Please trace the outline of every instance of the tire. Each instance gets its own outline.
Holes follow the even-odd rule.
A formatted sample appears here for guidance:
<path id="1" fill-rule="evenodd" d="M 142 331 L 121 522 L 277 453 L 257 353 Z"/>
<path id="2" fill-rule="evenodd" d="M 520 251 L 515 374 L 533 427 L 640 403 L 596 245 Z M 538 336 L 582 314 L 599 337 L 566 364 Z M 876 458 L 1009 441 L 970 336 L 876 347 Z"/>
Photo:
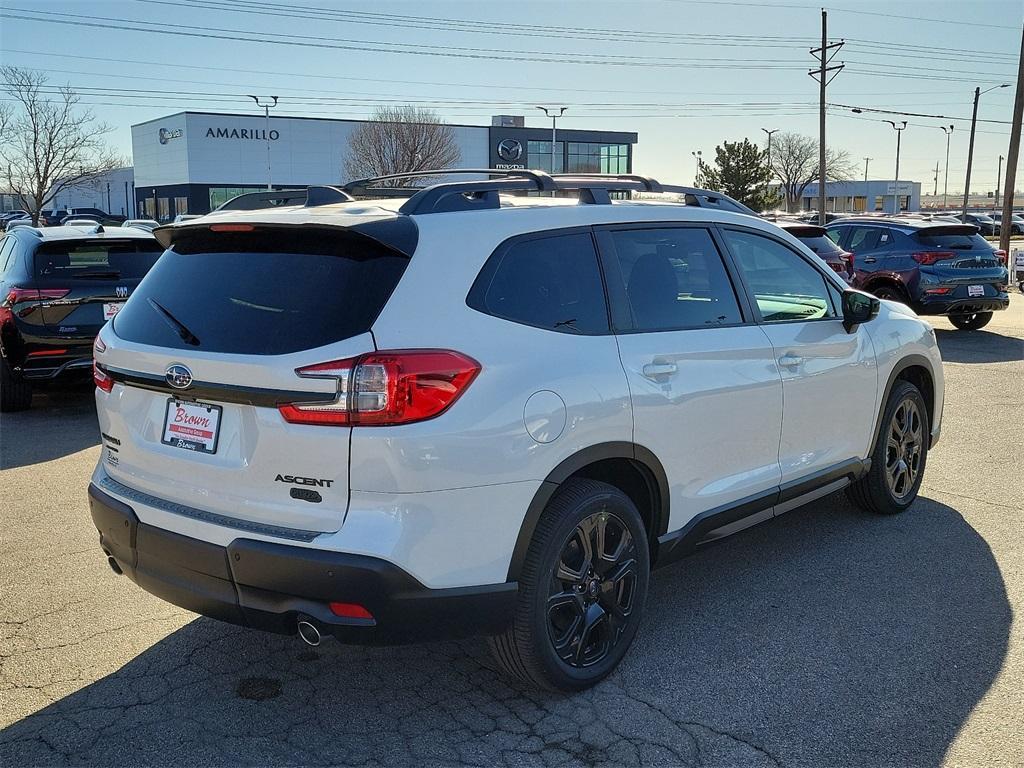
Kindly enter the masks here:
<path id="1" fill-rule="evenodd" d="M 5 358 L 0 357 L 0 412 L 12 412 L 30 409 L 32 396 L 31 385 L 19 377 L 11 368 Z"/>
<path id="2" fill-rule="evenodd" d="M 908 303 L 907 297 L 902 291 L 897 288 L 884 285 L 870 291 L 879 299 L 896 301 L 904 304 Z"/>
<path id="3" fill-rule="evenodd" d="M 561 691 L 576 691 L 588 688 L 607 676 L 623 658 L 638 631 L 648 587 L 650 566 L 646 532 L 638 510 L 628 496 L 614 486 L 592 480 L 569 480 L 554 496 L 540 517 L 520 574 L 518 599 L 511 627 L 504 633 L 488 639 L 491 651 L 500 668 L 511 677 L 536 687 Z M 594 556 L 598 541 L 604 541 L 604 556 L 587 558 L 583 541 L 584 533 Z M 583 576 L 570 578 L 570 571 L 578 571 Z M 588 575 L 587 561 L 595 566 Z"/>
<path id="4" fill-rule="evenodd" d="M 926 404 L 919 390 L 910 382 L 898 381 L 891 392 L 885 406 L 877 439 L 871 455 L 871 468 L 865 476 L 847 488 L 848 497 L 860 508 L 878 514 L 892 515 L 906 510 L 916 499 L 926 466 L 930 428 Z"/>
<path id="5" fill-rule="evenodd" d="M 952 314 L 948 316 L 951 323 L 959 330 L 977 330 L 987 325 L 991 320 L 993 316 L 993 312 L 980 312 L 968 314 Z"/>

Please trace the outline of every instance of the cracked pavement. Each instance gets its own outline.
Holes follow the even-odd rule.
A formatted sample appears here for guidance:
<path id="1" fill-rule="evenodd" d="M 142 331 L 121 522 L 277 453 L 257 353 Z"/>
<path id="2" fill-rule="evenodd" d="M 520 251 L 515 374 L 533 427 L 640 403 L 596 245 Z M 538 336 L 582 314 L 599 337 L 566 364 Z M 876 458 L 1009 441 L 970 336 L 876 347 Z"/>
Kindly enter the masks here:
<path id="1" fill-rule="evenodd" d="M 1014 293 L 1012 307 L 980 332 L 956 333 L 944 319 L 934 319 L 946 363 L 947 393 L 943 439 L 930 456 L 921 498 L 909 512 L 894 518 L 868 518 L 837 494 L 739 535 L 654 575 L 642 632 L 617 673 L 591 691 L 567 697 L 518 688 L 497 675 L 482 641 L 372 649 L 347 647 L 329 639 L 314 650 L 292 638 L 263 634 L 201 618 L 152 597 L 107 568 L 87 511 L 85 488 L 99 449 L 90 387 L 65 386 L 37 396 L 34 410 L 0 420 L 0 498 L 4 498 L 0 569 L 0 766 L 64 765 L 664 766 L 1024 766 L 1024 632 L 1018 617 L 1024 610 L 1024 458 L 1024 297 Z"/>

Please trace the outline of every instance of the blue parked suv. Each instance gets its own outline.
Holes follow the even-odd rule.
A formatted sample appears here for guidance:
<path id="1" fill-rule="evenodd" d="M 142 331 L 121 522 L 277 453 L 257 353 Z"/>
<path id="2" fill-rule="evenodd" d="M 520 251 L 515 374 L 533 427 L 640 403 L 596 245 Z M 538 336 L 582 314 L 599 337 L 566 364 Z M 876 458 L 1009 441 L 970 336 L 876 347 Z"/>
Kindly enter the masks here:
<path id="1" fill-rule="evenodd" d="M 828 235 L 842 248 L 852 254 L 854 269 L 852 285 L 882 298 L 906 303 L 921 315 L 947 315 L 954 326 L 962 330 L 980 329 L 990 321 L 994 311 L 1007 309 L 1009 302 L 1007 291 L 1008 274 L 999 254 L 978 232 L 978 228 L 972 225 L 897 218 L 842 219 L 827 226 Z"/>

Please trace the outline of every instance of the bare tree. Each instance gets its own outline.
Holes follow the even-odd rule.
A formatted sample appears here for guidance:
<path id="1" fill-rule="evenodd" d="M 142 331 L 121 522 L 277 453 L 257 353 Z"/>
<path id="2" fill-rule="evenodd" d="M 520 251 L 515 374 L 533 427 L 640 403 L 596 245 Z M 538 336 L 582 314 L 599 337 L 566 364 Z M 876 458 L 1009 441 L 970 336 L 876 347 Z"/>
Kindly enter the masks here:
<path id="1" fill-rule="evenodd" d="M 462 158 L 453 128 L 444 123 L 433 111 L 412 106 L 378 107 L 371 122 L 363 123 L 351 134 L 344 171 L 350 179 L 396 173 L 453 167 Z M 410 185 L 415 180 L 395 180 L 394 186 Z"/>
<path id="2" fill-rule="evenodd" d="M 46 77 L 40 73 L 11 66 L 0 67 L 2 86 L 12 99 L 13 107 L 4 117 L 6 124 L 0 134 L 0 179 L 20 200 L 32 217 L 33 224 L 38 224 L 40 212 L 62 190 L 92 183 L 102 174 L 127 164 L 106 145 L 104 137 L 112 128 L 96 121 L 90 110 L 78 110 L 79 96 L 67 86 L 50 86 Z"/>
<path id="3" fill-rule="evenodd" d="M 773 138 L 771 158 L 773 175 L 780 183 L 785 198 L 787 211 L 794 212 L 798 210 L 800 200 L 805 189 L 818 178 L 819 166 L 819 153 L 817 139 L 792 132 L 781 132 Z M 831 181 L 846 181 L 852 177 L 853 169 L 852 163 L 846 151 L 826 148 L 826 180 Z"/>

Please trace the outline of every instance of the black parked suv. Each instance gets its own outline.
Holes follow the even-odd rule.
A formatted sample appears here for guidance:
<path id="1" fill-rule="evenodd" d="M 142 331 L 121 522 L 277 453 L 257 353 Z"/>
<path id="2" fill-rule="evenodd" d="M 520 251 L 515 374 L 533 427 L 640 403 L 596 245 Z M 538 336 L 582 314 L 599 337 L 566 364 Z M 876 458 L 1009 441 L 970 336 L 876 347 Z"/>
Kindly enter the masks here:
<path id="1" fill-rule="evenodd" d="M 0 238 L 0 411 L 24 410 L 30 406 L 33 384 L 76 373 L 88 374 L 92 364 L 92 344 L 101 326 L 117 312 L 130 294 L 164 250 L 150 233 L 138 229 L 92 227 L 16 227 Z"/>
<path id="2" fill-rule="evenodd" d="M 954 326 L 962 330 L 979 329 L 990 321 L 994 311 L 1006 309 L 1010 303 L 1006 292 L 1008 274 L 998 252 L 979 234 L 976 226 L 964 224 L 940 223 L 918 219 L 879 218 L 875 219 L 844 219 L 828 226 L 828 234 L 841 248 L 853 254 L 855 268 L 852 284 L 881 298 L 904 302 L 921 315 L 947 315 Z"/>

